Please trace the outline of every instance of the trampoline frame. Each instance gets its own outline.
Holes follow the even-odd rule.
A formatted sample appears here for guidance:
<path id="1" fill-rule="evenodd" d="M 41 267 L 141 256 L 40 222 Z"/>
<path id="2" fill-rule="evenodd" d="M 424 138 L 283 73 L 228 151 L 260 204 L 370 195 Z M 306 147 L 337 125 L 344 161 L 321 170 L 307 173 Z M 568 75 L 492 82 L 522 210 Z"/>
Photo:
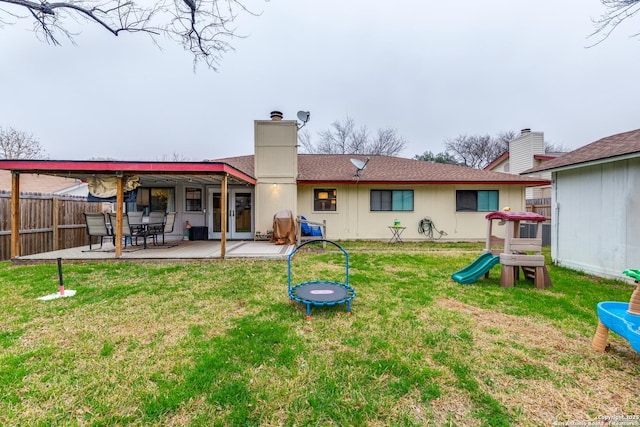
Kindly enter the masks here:
<path id="1" fill-rule="evenodd" d="M 335 242 L 324 239 L 308 240 L 301 244 L 292 251 L 288 257 L 288 292 L 290 300 L 299 302 L 305 304 L 307 309 L 306 319 L 309 320 L 311 318 L 310 314 L 311 306 L 332 306 L 347 303 L 347 315 L 351 316 L 351 309 L 350 302 L 356 295 L 355 289 L 349 285 L 349 271 L 348 252 Z M 326 243 L 336 246 L 345 256 L 345 283 L 340 282 L 323 280 L 306 281 L 291 286 L 291 280 L 292 273 L 291 264 L 292 257 L 299 249 L 306 245 L 314 243 Z M 315 300 L 298 296 L 295 291 L 299 289 L 313 285 L 320 285 L 322 284 L 331 287 L 343 288 L 346 292 L 346 296 L 337 300 L 329 301 L 325 301 Z"/>

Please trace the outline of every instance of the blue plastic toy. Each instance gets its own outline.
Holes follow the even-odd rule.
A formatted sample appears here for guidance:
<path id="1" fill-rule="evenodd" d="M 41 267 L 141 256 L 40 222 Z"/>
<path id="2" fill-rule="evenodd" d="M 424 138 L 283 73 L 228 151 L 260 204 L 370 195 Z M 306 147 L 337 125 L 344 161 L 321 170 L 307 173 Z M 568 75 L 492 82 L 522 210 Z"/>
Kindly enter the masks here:
<path id="1" fill-rule="evenodd" d="M 596 332 L 591 345 L 593 349 L 602 352 L 606 350 L 608 346 L 607 342 L 609 329 L 613 331 L 624 338 L 628 340 L 631 346 L 635 351 L 640 353 L 640 286 L 636 288 L 632 295 L 629 303 L 608 301 L 597 303 L 597 311 L 599 320 Z M 633 270 L 629 269 L 622 272 L 626 275 L 635 279 L 637 285 L 640 280 L 640 270 Z"/>

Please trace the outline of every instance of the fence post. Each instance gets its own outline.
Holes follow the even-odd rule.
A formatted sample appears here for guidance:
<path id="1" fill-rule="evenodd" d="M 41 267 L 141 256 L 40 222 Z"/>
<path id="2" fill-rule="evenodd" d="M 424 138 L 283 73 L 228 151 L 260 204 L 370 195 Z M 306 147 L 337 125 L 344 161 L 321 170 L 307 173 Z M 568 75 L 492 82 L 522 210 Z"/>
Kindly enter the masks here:
<path id="1" fill-rule="evenodd" d="M 20 174 L 16 171 L 12 171 L 12 184 L 11 207 L 11 258 L 13 259 L 20 256 L 20 198 Z"/>
<path id="2" fill-rule="evenodd" d="M 59 241 L 58 243 L 59 237 L 59 197 L 55 194 L 52 199 L 52 250 L 55 251 L 59 249 Z"/>

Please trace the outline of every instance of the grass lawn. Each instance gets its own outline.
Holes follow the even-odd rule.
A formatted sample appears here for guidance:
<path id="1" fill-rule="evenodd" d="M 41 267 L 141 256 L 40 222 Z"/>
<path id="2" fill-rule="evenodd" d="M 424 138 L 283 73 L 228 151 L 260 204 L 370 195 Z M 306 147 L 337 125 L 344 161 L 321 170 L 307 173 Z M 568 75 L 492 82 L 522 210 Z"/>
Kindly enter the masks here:
<path id="1" fill-rule="evenodd" d="M 454 283 L 449 276 L 481 255 L 482 244 L 344 242 L 350 258 L 350 283 L 359 293 L 352 302 L 353 316 L 346 316 L 346 306 L 312 307 L 312 321 L 305 321 L 306 307 L 287 300 L 287 261 L 224 260 L 192 263 L 68 263 L 63 266 L 66 289 L 77 290 L 76 296 L 44 302 L 35 298 L 57 292 L 57 265 L 21 266 L 0 265 L 0 425 L 77 426 L 91 425 L 296 426 L 551 425 L 555 422 L 584 422 L 606 416 L 640 415 L 640 357 L 622 338 L 610 333 L 611 350 L 603 355 L 589 348 L 597 324 L 596 303 L 603 300 L 628 301 L 634 287 L 624 282 L 599 279 L 550 265 L 553 287 L 538 291 L 526 280 L 509 289 L 499 287 L 500 266 L 496 266 L 489 277 L 467 286 Z M 315 279 L 344 281 L 344 256 L 329 245 L 327 253 L 299 251 L 293 259 L 293 284 Z"/>

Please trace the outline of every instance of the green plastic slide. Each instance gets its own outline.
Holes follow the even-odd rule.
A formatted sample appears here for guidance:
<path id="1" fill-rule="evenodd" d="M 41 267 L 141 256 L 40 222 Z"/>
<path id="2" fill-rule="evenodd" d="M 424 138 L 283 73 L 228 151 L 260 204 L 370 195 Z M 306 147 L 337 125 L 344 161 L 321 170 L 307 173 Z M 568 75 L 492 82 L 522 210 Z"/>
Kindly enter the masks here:
<path id="1" fill-rule="evenodd" d="M 485 252 L 471 264 L 463 269 L 458 271 L 452 275 L 452 279 L 461 284 L 470 284 L 475 282 L 482 276 L 489 272 L 500 260 L 500 256 L 495 256 L 489 252 Z"/>

